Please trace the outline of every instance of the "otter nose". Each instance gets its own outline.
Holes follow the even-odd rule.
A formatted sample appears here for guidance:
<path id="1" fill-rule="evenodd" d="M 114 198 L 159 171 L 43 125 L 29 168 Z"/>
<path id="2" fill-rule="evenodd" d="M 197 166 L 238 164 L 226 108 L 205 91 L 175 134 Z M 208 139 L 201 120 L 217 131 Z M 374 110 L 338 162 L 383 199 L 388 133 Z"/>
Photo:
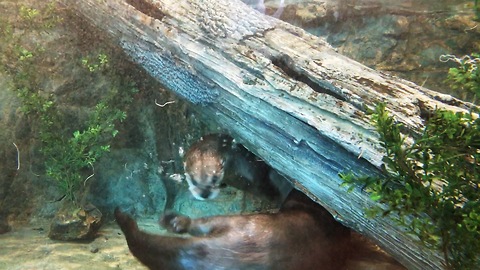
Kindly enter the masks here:
<path id="1" fill-rule="evenodd" d="M 211 196 L 212 193 L 210 189 L 202 189 L 201 193 L 199 194 L 202 198 L 207 199 Z"/>

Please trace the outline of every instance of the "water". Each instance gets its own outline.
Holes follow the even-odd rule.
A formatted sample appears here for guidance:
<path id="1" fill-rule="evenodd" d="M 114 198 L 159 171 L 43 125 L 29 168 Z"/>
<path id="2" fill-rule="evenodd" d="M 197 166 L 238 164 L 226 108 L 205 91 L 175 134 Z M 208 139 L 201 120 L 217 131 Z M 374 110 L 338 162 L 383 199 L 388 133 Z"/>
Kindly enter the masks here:
<path id="1" fill-rule="evenodd" d="M 129 252 L 124 238 L 113 220 L 113 209 L 118 206 L 132 211 L 144 229 L 157 233 L 166 233 L 157 226 L 156 219 L 166 208 L 197 216 L 267 212 L 277 211 L 278 202 L 273 203 L 231 187 L 224 188 L 221 196 L 212 203 L 194 201 L 183 178 L 183 156 L 189 146 L 206 133 L 226 132 L 226 128 L 197 113 L 203 108 L 187 103 L 167 90 L 131 61 L 123 51 L 111 41 L 107 34 L 93 27 L 84 19 L 68 11 L 61 3 L 29 0 L 0 0 L 0 143 L 0 269 L 81 269 L 94 265 L 96 269 L 145 269 Z M 449 64 L 437 61 L 442 54 L 468 54 L 477 49 L 480 32 L 469 1 L 286 1 L 280 5 L 280 1 L 266 1 L 260 11 L 301 27 L 314 34 L 323 37 L 341 53 L 374 68 L 391 73 L 438 91 L 463 96 L 458 92 L 452 92 L 443 82 Z M 90 213 L 89 202 L 102 213 L 103 225 L 91 240 L 79 242 L 51 240 L 48 236 L 52 220 L 60 213 L 74 215 L 81 212 Z M 368 267 L 377 257 L 366 262 L 359 258 L 357 267 Z M 371 251 L 379 256 L 372 243 Z M 103 127 L 97 123 L 109 123 Z"/>

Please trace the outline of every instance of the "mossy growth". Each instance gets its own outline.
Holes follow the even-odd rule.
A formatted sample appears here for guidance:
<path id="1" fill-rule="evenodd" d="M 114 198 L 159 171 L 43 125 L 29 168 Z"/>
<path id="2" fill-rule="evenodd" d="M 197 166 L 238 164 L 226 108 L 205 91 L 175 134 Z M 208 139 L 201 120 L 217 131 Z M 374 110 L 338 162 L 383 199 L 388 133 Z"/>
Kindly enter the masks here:
<path id="1" fill-rule="evenodd" d="M 400 131 L 401 126 L 387 112 L 384 104 L 379 104 L 371 115 L 386 153 L 383 159 L 385 165 L 384 172 L 385 177 L 355 177 L 351 174 L 341 174 L 344 184 L 352 189 L 359 183 L 370 195 L 372 200 L 382 203 L 385 208 L 368 209 L 368 214 L 372 217 L 379 215 L 390 215 L 410 233 L 416 235 L 422 244 L 430 248 L 438 249 L 443 252 L 447 269 L 480 269 L 480 143 L 480 119 L 478 115 L 479 109 L 474 107 L 470 113 L 436 110 L 428 120 L 422 134 L 411 144 L 407 144 Z"/>

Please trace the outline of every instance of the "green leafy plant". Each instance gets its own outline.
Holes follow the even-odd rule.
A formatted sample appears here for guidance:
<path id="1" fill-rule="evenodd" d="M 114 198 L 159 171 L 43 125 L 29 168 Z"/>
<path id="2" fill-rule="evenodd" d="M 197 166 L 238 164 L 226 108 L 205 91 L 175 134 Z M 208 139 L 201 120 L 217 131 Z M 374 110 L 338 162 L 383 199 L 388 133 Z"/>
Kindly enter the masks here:
<path id="1" fill-rule="evenodd" d="M 115 124 L 126 119 L 126 113 L 119 108 L 125 108 L 132 100 L 132 95 L 136 92 L 136 88 L 123 89 L 120 93 L 117 89 L 111 89 L 108 95 L 98 103 L 90 114 L 87 123 L 83 124 L 84 128 L 75 131 L 70 135 L 64 132 L 69 124 L 63 115 L 53 95 L 48 95 L 39 89 L 31 87 L 35 84 L 28 80 L 30 70 L 22 70 L 22 62 L 18 66 L 20 71 L 13 81 L 17 87 L 17 94 L 22 103 L 21 111 L 31 118 L 32 122 L 36 122 L 41 146 L 40 150 L 45 159 L 46 174 L 57 182 L 60 188 L 67 198 L 75 202 L 77 193 L 81 188 L 81 184 L 87 180 L 86 172 L 91 172 L 95 163 L 105 153 L 109 151 L 111 141 L 118 133 Z M 30 61 L 34 62 L 34 55 L 19 61 Z"/>
<path id="2" fill-rule="evenodd" d="M 34 8 L 30 8 L 25 6 L 21 6 L 19 12 L 21 19 L 25 21 L 33 21 L 40 13 L 40 11 Z"/>
<path id="3" fill-rule="evenodd" d="M 344 185 L 352 187 L 356 184 L 360 184 L 370 193 L 371 199 L 382 203 L 386 208 L 378 207 L 369 211 L 370 216 L 395 214 L 393 218 L 410 233 L 416 235 L 423 244 L 430 248 L 436 248 L 443 252 L 447 269 L 480 269 L 480 214 L 480 120 L 477 107 L 469 113 L 436 110 L 428 120 L 422 135 L 411 144 L 407 144 L 400 131 L 401 126 L 387 113 L 384 104 L 379 104 L 371 115 L 386 153 L 383 159 L 385 166 L 385 177 L 355 177 L 351 174 L 343 174 Z"/>
<path id="4" fill-rule="evenodd" d="M 450 68 L 448 73 L 447 80 L 452 89 L 457 90 L 463 91 L 473 96 L 473 100 L 480 96 L 480 54 L 476 53 L 472 53 L 471 55 L 466 55 L 460 58 L 452 55 L 447 55 L 445 61 L 454 61 L 459 66 L 457 67 Z"/>
<path id="5" fill-rule="evenodd" d="M 72 119 L 68 117 L 69 105 L 59 101 L 60 96 L 55 95 L 44 88 L 45 69 L 40 68 L 48 57 L 41 45 L 23 42 L 22 33 L 29 31 L 42 31 L 60 21 L 59 16 L 55 12 L 55 2 L 52 1 L 44 7 L 37 9 L 21 6 L 19 12 L 19 16 L 22 20 L 18 24 L 28 26 L 26 31 L 17 31 L 21 34 L 16 36 L 15 31 L 8 22 L 2 20 L 0 35 L 8 38 L 8 43 L 0 48 L 0 53 L 7 57 L 0 58 L 2 66 L 12 79 L 12 87 L 15 91 L 20 101 L 20 110 L 27 118 L 32 128 L 32 134 L 35 134 L 41 154 L 43 155 L 46 175 L 55 181 L 66 198 L 76 203 L 82 194 L 84 184 L 93 174 L 94 165 L 103 155 L 109 151 L 112 140 L 118 133 L 117 124 L 126 118 L 125 110 L 133 99 L 133 96 L 137 91 L 134 85 L 120 81 L 115 86 L 103 93 L 99 99 L 98 103 L 87 109 L 86 120 Z M 86 66 L 91 72 L 107 70 L 109 61 L 107 54 L 101 52 L 95 59 L 93 70 Z"/>
<path id="6" fill-rule="evenodd" d="M 59 136 L 51 127 L 53 123 L 45 122 L 51 120 L 50 117 L 41 122 L 46 126 L 42 128 L 41 139 L 43 144 L 41 150 L 46 158 L 45 162 L 47 175 L 55 179 L 66 196 L 73 201 L 75 201 L 76 192 L 81 189 L 81 184 L 90 178 L 85 176 L 85 170 L 91 171 L 96 161 L 103 156 L 104 153 L 109 152 L 111 140 L 118 134 L 118 130 L 114 127 L 116 122 L 125 120 L 126 113 L 117 108 L 109 107 L 111 102 L 104 100 L 97 104 L 91 114 L 87 124 L 84 129 L 74 131 L 72 136 Z"/>
<path id="7" fill-rule="evenodd" d="M 39 9 L 34 8 L 23 5 L 19 7 L 19 15 L 22 23 L 26 24 L 30 29 L 44 30 L 52 28 L 64 20 L 61 17 L 57 15 L 56 9 L 57 7 L 57 1 L 54 0 L 49 2 L 41 8 Z"/>
<path id="8" fill-rule="evenodd" d="M 91 72 L 94 72 L 98 70 L 104 70 L 108 68 L 108 57 L 107 55 L 103 53 L 99 53 L 97 57 L 96 58 L 88 57 L 83 57 L 81 60 L 82 65 L 86 68 Z"/>

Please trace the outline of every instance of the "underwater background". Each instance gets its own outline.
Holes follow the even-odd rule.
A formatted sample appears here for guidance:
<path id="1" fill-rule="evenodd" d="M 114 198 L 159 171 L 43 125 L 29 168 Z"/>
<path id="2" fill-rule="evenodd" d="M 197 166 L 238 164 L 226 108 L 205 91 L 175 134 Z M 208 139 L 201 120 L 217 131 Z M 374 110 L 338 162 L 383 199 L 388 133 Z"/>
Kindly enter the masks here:
<path id="1" fill-rule="evenodd" d="M 68 201 L 75 201 L 87 213 L 93 207 L 98 210 L 96 218 L 107 224 L 112 220 L 113 209 L 118 206 L 130 209 L 151 231 L 159 231 L 154 225 L 159 214 L 170 208 L 193 217 L 212 215 L 268 211 L 279 206 L 229 186 L 215 202 L 193 201 L 183 179 L 183 153 L 204 134 L 223 132 L 222 128 L 195 113 L 199 108 L 193 107 L 167 91 L 141 68 L 129 61 L 127 56 L 102 33 L 55 1 L 13 0 L 0 0 L 0 119 L 0 233 L 5 233 L 0 236 L 0 269 L 78 269 L 91 262 L 92 255 L 99 269 L 121 268 L 130 269 L 144 269 L 128 252 L 128 248 L 112 228 L 104 230 L 105 235 L 81 246 L 68 242 L 50 242 L 48 235 L 52 220 L 61 212 L 71 211 Z M 454 91 L 444 82 L 448 71 L 455 63 L 443 61 L 442 55 L 466 55 L 479 50 L 480 31 L 472 1 L 395 1 L 391 0 L 347 1 L 299 1 L 285 1 L 279 18 L 325 38 L 338 52 L 377 70 L 388 72 L 439 92 L 446 93 L 468 100 L 471 96 L 458 90 Z M 279 1 L 265 1 L 265 13 L 272 15 L 279 10 Z M 63 181 L 66 175 L 80 179 L 76 185 Z M 70 261 L 66 268 L 57 265 L 62 260 Z M 26 258 L 24 262 L 14 263 L 17 255 Z M 50 161 L 46 156 L 51 152 L 57 153 Z M 60 159 L 64 165 L 53 165 Z"/>

